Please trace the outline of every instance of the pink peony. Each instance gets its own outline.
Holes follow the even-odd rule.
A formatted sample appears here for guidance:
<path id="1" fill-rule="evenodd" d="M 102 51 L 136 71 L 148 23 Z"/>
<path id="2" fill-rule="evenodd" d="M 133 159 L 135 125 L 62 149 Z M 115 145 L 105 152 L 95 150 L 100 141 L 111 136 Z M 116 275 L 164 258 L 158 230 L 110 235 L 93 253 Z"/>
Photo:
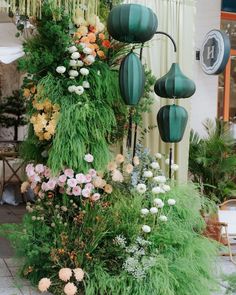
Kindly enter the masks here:
<path id="1" fill-rule="evenodd" d="M 81 188 L 79 186 L 75 186 L 72 190 L 72 194 L 75 196 L 77 196 L 81 195 Z"/>
<path id="2" fill-rule="evenodd" d="M 44 175 L 46 178 L 50 178 L 51 176 L 51 170 L 50 169 L 46 167 L 44 171 Z"/>
<path id="3" fill-rule="evenodd" d="M 64 173 L 67 177 L 72 178 L 74 177 L 74 173 L 73 169 L 66 169 L 65 168 Z"/>
<path id="4" fill-rule="evenodd" d="M 76 175 L 76 180 L 77 180 L 79 184 L 85 183 L 86 181 L 85 175 L 81 173 L 80 173 Z"/>
<path id="5" fill-rule="evenodd" d="M 59 272 L 59 277 L 61 280 L 66 282 L 69 281 L 72 275 L 72 270 L 69 268 L 62 268 Z"/>
<path id="6" fill-rule="evenodd" d="M 82 196 L 86 198 L 88 198 L 90 195 L 91 191 L 87 189 L 83 189 L 82 192 Z"/>
<path id="7" fill-rule="evenodd" d="M 93 200 L 91 201 L 96 201 L 100 199 L 101 195 L 98 193 L 94 193 L 91 198 Z"/>
<path id="8" fill-rule="evenodd" d="M 64 293 L 67 295 L 75 295 L 77 292 L 77 287 L 73 284 L 75 283 L 67 283 L 64 288 Z"/>
<path id="9" fill-rule="evenodd" d="M 67 185 L 72 188 L 73 188 L 77 185 L 78 181 L 74 178 L 71 178 L 67 180 Z"/>
<path id="10" fill-rule="evenodd" d="M 74 274 L 75 277 L 77 281 L 82 281 L 84 277 L 84 272 L 81 268 L 77 268 L 73 270 Z"/>
<path id="11" fill-rule="evenodd" d="M 90 168 L 89 173 L 92 177 L 96 177 L 97 173 L 95 169 L 91 169 Z"/>
<path id="12" fill-rule="evenodd" d="M 94 187 L 92 183 L 87 183 L 84 188 L 90 190 L 92 190 Z"/>
<path id="13" fill-rule="evenodd" d="M 93 162 L 94 158 L 91 154 L 87 154 L 84 156 L 84 160 L 89 163 Z"/>
<path id="14" fill-rule="evenodd" d="M 64 174 L 59 176 L 59 180 L 60 182 L 65 183 L 67 179 L 67 176 Z"/>
<path id="15" fill-rule="evenodd" d="M 38 288 L 40 292 L 46 292 L 50 286 L 51 284 L 51 280 L 47 278 L 43 278 L 39 281 L 38 286 Z"/>
<path id="16" fill-rule="evenodd" d="M 92 178 L 93 177 L 89 174 L 85 175 L 86 184 L 87 183 L 91 182 Z"/>
<path id="17" fill-rule="evenodd" d="M 28 164 L 26 167 L 26 173 L 28 177 L 30 177 L 34 175 L 35 174 L 34 169 L 34 168 L 33 164 Z"/>
<path id="18" fill-rule="evenodd" d="M 116 182 L 123 182 L 124 178 L 122 174 L 119 170 L 115 169 L 112 173 L 112 180 Z"/>
<path id="19" fill-rule="evenodd" d="M 50 178 L 48 182 L 47 181 L 47 186 L 48 190 L 54 190 L 56 186 L 57 182 L 58 181 L 54 178 Z"/>
<path id="20" fill-rule="evenodd" d="M 37 164 L 35 167 L 35 171 L 38 173 L 43 173 L 44 171 L 44 165 L 42 164 Z"/>

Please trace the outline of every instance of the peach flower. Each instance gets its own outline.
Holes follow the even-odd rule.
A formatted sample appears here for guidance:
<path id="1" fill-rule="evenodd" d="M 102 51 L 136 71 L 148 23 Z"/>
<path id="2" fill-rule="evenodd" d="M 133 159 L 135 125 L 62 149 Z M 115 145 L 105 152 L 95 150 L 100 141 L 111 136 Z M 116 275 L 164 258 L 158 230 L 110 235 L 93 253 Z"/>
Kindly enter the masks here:
<path id="1" fill-rule="evenodd" d="M 113 189 L 112 190 L 112 186 L 110 184 L 106 184 L 104 188 L 104 191 L 109 194 L 111 194 Z"/>
<path id="2" fill-rule="evenodd" d="M 89 33 L 88 36 L 89 42 L 93 43 L 96 42 L 96 35 L 93 33 Z"/>
<path id="3" fill-rule="evenodd" d="M 77 281 L 82 281 L 84 277 L 84 272 L 81 268 L 77 268 L 73 270 L 74 274 L 75 277 Z"/>
<path id="4" fill-rule="evenodd" d="M 77 292 L 77 287 L 73 284 L 75 283 L 67 283 L 64 288 L 64 293 L 67 295 L 75 295 Z"/>
<path id="5" fill-rule="evenodd" d="M 125 162 L 124 161 L 124 156 L 121 154 L 117 154 L 116 158 L 116 162 L 119 163 Z"/>
<path id="6" fill-rule="evenodd" d="M 62 268 L 59 272 L 59 277 L 61 280 L 66 282 L 69 281 L 72 275 L 72 272 L 70 268 Z"/>
<path id="7" fill-rule="evenodd" d="M 122 174 L 119 170 L 115 169 L 112 173 L 112 180 L 116 182 L 123 182 L 124 178 Z"/>
<path id="8" fill-rule="evenodd" d="M 43 278 L 39 281 L 38 286 L 38 288 L 40 292 L 46 292 L 50 286 L 51 284 L 51 280 L 47 278 Z"/>
<path id="9" fill-rule="evenodd" d="M 138 166 L 140 162 L 138 157 L 136 156 L 134 156 L 133 161 L 134 166 Z"/>
<path id="10" fill-rule="evenodd" d="M 103 33 L 99 33 L 98 37 L 99 37 L 100 40 L 104 40 L 105 39 L 105 35 Z"/>
<path id="11" fill-rule="evenodd" d="M 134 168 L 132 164 L 127 164 L 125 168 L 125 170 L 128 174 L 132 173 L 133 169 Z"/>
<path id="12" fill-rule="evenodd" d="M 104 59 L 106 57 L 104 52 L 102 50 L 98 50 L 97 53 L 98 56 L 102 59 Z"/>

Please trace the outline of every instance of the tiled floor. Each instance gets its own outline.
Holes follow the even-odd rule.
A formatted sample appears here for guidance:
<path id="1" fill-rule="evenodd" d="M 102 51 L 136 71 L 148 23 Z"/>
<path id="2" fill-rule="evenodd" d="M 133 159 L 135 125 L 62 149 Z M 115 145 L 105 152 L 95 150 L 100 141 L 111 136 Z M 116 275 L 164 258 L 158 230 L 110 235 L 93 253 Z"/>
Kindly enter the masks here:
<path id="1" fill-rule="evenodd" d="M 0 295 L 38 295 L 43 293 L 37 292 L 34 288 L 30 287 L 29 282 L 25 280 L 20 279 L 17 275 L 20 265 L 20 261 L 12 258 L 14 254 L 12 249 L 8 241 L 0 236 Z M 25 205 L 16 206 L 4 205 L 0 205 L 0 223 L 20 223 L 25 212 Z M 218 269 L 218 276 L 220 277 L 222 273 L 227 274 L 236 273 L 236 265 L 229 261 L 229 257 L 219 257 L 217 261 Z M 225 295 L 225 288 L 222 287 L 222 290 L 211 294 L 213 295 Z M 44 293 L 44 295 L 51 295 L 48 293 Z"/>

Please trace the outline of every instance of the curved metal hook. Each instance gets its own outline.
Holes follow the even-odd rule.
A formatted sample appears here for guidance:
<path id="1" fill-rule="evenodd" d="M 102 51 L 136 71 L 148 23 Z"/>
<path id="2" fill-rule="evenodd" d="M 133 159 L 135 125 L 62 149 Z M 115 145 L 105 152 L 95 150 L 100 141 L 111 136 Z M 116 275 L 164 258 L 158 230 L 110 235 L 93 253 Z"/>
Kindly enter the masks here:
<path id="1" fill-rule="evenodd" d="M 166 36 L 171 40 L 174 47 L 174 52 L 177 52 L 177 48 L 176 43 L 172 37 L 167 33 L 160 31 L 158 31 L 154 34 L 161 34 Z"/>

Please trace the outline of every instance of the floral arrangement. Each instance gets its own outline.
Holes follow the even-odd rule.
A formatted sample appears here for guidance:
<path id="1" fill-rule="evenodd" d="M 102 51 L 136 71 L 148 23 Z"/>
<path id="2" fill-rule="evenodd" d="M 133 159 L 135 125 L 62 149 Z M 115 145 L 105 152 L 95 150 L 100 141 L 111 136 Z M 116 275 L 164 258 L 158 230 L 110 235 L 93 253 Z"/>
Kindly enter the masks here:
<path id="1" fill-rule="evenodd" d="M 37 111 L 37 113 L 35 113 L 31 116 L 30 121 L 33 125 L 35 134 L 39 139 L 40 140 L 47 140 L 47 141 L 51 139 L 55 133 L 57 122 L 59 118 L 59 114 L 60 106 L 56 104 L 52 104 L 52 103 L 48 98 L 42 102 L 38 102 L 35 98 L 33 101 L 33 106 Z"/>

